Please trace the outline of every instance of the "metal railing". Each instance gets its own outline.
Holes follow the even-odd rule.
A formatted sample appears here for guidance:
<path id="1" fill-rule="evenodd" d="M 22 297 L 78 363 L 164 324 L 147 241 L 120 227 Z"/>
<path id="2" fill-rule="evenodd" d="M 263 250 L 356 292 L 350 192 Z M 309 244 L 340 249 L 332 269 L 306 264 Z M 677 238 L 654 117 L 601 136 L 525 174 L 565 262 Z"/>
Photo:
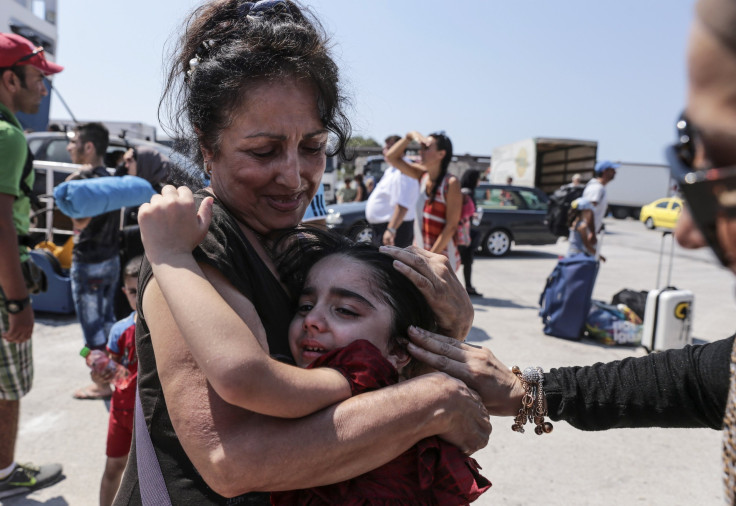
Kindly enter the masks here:
<path id="1" fill-rule="evenodd" d="M 33 165 L 37 180 L 34 186 L 35 191 L 39 189 L 38 180 L 39 176 L 43 175 L 45 182 L 43 190 L 38 196 L 38 200 L 43 204 L 42 208 L 32 211 L 31 216 L 32 223 L 38 220 L 39 216 L 44 216 L 43 227 L 30 227 L 30 233 L 34 234 L 39 233 L 43 233 L 47 241 L 53 241 L 55 234 L 72 236 L 74 230 L 54 227 L 54 201 L 53 192 L 57 174 L 62 174 L 64 179 L 69 175 L 79 170 L 82 165 L 65 163 L 45 161 L 34 161 Z"/>

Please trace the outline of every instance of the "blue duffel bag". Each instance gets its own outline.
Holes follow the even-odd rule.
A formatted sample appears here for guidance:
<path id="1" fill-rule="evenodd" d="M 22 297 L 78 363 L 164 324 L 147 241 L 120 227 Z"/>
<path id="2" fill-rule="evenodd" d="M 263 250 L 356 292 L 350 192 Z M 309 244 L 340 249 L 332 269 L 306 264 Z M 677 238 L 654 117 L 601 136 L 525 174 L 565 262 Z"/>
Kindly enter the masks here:
<path id="1" fill-rule="evenodd" d="M 54 195 L 55 203 L 64 214 L 72 218 L 93 217 L 125 207 L 134 207 L 150 201 L 151 197 L 156 194 L 150 182 L 140 177 L 127 175 L 120 177 L 103 177 L 75 180 L 64 182 L 54 189 Z"/>
<path id="2" fill-rule="evenodd" d="M 542 318 L 545 334 L 566 339 L 578 340 L 582 337 L 587 316 L 590 309 L 593 289 L 599 266 L 599 262 L 593 257 L 584 254 L 580 254 L 560 259 L 555 268 L 548 278 L 544 289 L 540 296 L 540 310 L 539 314 Z"/>

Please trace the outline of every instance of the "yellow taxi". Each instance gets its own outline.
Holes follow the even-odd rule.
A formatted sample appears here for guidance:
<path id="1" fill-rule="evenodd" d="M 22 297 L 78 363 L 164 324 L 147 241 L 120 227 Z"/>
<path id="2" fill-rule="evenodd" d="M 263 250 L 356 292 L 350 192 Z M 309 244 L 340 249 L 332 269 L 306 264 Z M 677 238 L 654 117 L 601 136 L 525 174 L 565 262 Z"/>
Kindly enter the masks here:
<path id="1" fill-rule="evenodd" d="M 669 229 L 674 229 L 682 209 L 683 203 L 682 199 L 675 197 L 669 197 L 657 200 L 642 207 L 640 214 L 640 220 L 647 228 L 652 229 L 657 227 Z"/>

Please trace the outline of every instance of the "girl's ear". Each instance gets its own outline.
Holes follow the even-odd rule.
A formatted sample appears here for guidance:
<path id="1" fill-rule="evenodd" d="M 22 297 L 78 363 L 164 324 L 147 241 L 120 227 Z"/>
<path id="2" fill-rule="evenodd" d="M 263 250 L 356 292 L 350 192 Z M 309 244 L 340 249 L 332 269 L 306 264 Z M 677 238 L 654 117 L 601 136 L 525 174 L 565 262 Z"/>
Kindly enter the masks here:
<path id="1" fill-rule="evenodd" d="M 401 373 L 402 369 L 410 362 L 412 358 L 404 347 L 397 344 L 392 347 L 393 349 L 389 352 L 387 356 L 387 360 L 396 368 L 399 373 Z"/>

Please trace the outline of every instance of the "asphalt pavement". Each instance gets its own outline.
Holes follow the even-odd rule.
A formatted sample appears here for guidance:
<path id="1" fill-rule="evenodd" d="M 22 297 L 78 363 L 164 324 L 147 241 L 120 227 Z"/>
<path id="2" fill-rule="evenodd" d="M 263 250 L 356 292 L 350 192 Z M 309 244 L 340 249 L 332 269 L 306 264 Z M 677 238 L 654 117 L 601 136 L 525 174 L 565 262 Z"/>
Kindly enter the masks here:
<path id="1" fill-rule="evenodd" d="M 511 431 L 512 418 L 493 418 L 494 431 L 487 447 L 474 455 L 494 486 L 474 504 L 527 505 L 693 505 L 722 503 L 720 432 L 706 429 L 621 429 L 602 432 L 581 432 L 564 423 L 556 423 L 552 434 L 538 436 L 531 431 L 521 434 Z M 102 401 L 82 401 L 71 399 L 72 392 L 89 381 L 88 370 L 78 353 L 82 345 L 81 329 L 74 318 L 39 313 L 33 339 L 36 378 L 32 392 L 21 402 L 21 425 L 16 454 L 18 461 L 63 463 L 65 479 L 53 486 L 27 495 L 4 500 L 3 505 L 91 506 L 98 503 L 99 484 L 105 460 L 105 444 L 109 404 Z M 506 258 L 477 257 L 474 266 L 474 284 L 485 297 L 475 299 L 475 322 L 467 341 L 489 347 L 508 366 L 539 365 L 546 370 L 552 367 L 590 364 L 646 354 L 642 348 L 610 348 L 590 341 L 572 342 L 545 336 L 537 312 L 540 291 L 566 245 L 563 241 L 551 246 L 514 248 Z M 671 284 L 694 291 L 693 335 L 696 342 L 716 340 L 733 334 L 734 277 L 716 264 L 709 251 L 689 251 L 676 247 Z M 593 297 L 607 301 L 622 288 L 645 290 L 655 288 L 661 233 L 647 230 L 639 222 L 608 219 L 602 253 L 609 259 L 601 266 Z"/>

